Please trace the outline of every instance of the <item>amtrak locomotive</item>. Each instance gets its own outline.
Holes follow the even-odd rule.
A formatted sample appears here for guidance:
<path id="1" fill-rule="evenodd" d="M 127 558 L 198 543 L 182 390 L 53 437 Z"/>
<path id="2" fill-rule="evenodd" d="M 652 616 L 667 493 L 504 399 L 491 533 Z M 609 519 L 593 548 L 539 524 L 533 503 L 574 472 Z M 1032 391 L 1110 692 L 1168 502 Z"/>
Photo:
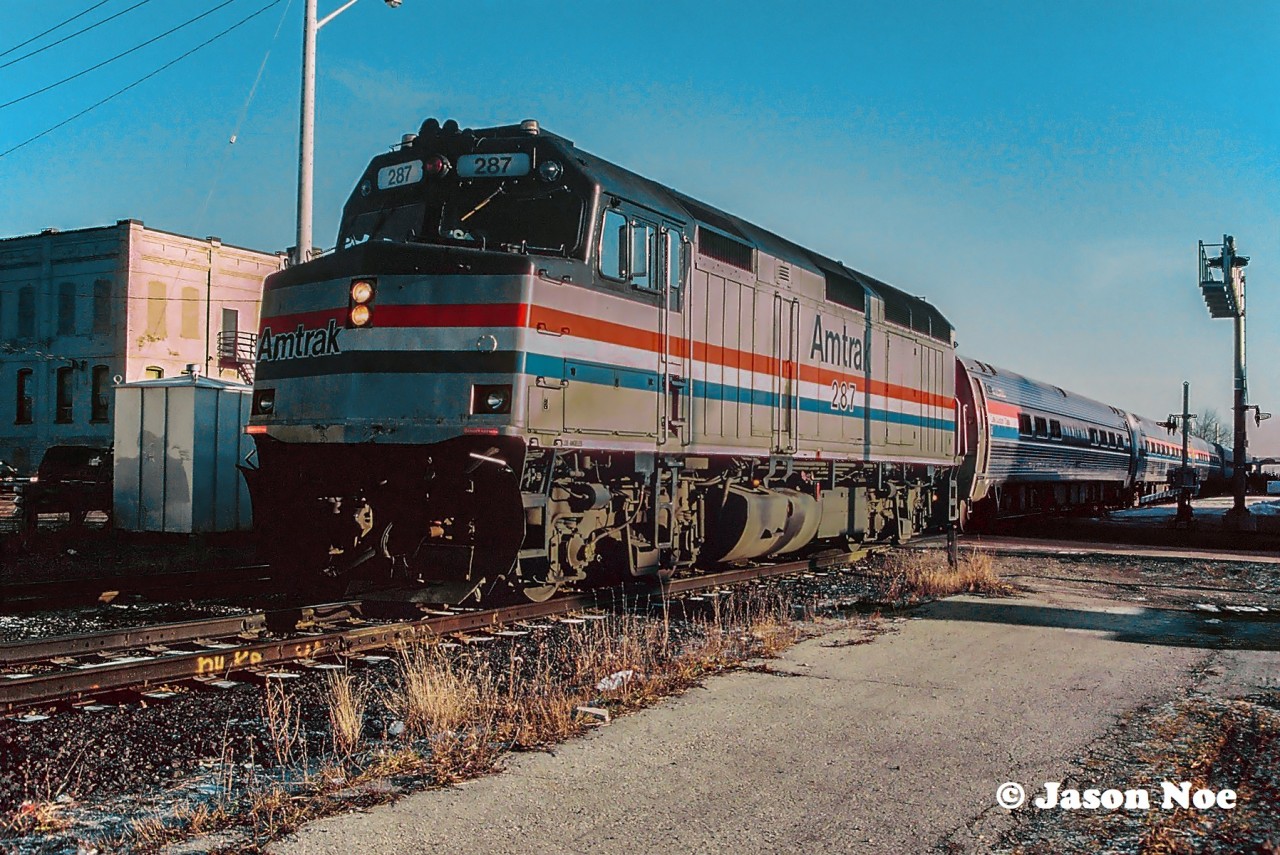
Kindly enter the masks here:
<path id="1" fill-rule="evenodd" d="M 264 295 L 250 430 L 255 431 L 258 468 L 248 472 L 258 525 L 273 539 L 273 560 L 429 584 L 435 596 L 453 600 L 513 591 L 540 600 L 565 583 L 594 584 L 671 572 L 678 567 L 796 552 L 818 538 L 905 538 L 946 519 L 954 459 L 954 354 L 951 324 L 930 304 L 581 150 L 531 123 L 472 131 L 428 121 L 415 138 L 370 163 L 344 209 L 337 252 L 273 275 Z"/>
<path id="2" fill-rule="evenodd" d="M 359 577 L 420 589 L 423 598 L 453 601 L 513 596 L 542 600 L 566 584 L 588 586 L 670 574 L 680 568 L 793 553 L 817 542 L 902 540 L 956 518 L 964 507 L 1000 509 L 1002 503 L 1126 499 L 1138 488 L 1140 420 L 1082 398 L 1067 418 L 1033 382 L 955 356 L 952 325 L 928 302 L 575 147 L 532 122 L 475 130 L 430 120 L 393 151 L 373 158 L 345 205 L 336 251 L 270 276 L 264 294 L 250 426 L 258 459 L 245 473 L 272 562 L 341 581 Z M 1141 478 L 1161 476 L 1149 453 L 1142 456 Z"/>

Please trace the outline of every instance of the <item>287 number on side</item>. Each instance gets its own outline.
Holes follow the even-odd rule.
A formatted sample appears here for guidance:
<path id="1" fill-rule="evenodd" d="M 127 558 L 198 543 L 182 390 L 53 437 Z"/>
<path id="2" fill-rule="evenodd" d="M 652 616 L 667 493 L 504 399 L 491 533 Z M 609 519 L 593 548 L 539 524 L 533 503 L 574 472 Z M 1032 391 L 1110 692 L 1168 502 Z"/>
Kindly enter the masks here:
<path id="1" fill-rule="evenodd" d="M 850 412 L 854 410 L 856 405 L 856 387 L 854 383 L 836 381 L 832 381 L 831 388 L 831 410 L 839 412 Z"/>

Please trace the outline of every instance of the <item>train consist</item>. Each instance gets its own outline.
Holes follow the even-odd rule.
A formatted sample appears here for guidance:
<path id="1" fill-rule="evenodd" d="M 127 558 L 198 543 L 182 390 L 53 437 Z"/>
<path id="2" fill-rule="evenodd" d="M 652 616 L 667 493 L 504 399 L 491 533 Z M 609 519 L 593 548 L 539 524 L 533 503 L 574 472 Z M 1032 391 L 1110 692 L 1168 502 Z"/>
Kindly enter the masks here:
<path id="1" fill-rule="evenodd" d="M 1029 507 L 1123 503 L 1162 484 L 1170 438 L 1136 416 L 956 355 L 952 324 L 930 303 L 593 155 L 531 122 L 476 130 L 430 120 L 394 150 L 373 158 L 345 206 L 336 251 L 272 275 L 265 285 L 250 430 L 257 444 L 256 467 L 246 469 L 258 527 L 276 563 L 339 580 L 362 576 L 441 600 L 550 597 L 562 585 L 588 586 L 670 574 L 680 568 L 788 554 L 822 542 L 902 540 L 961 516 L 982 517 Z M 1197 465 L 1214 466 L 1213 450 L 1196 445 Z"/>
<path id="2" fill-rule="evenodd" d="M 1102 510 L 1175 495 L 1172 484 L 1181 468 L 1181 443 L 1165 425 L 978 360 L 957 359 L 957 439 L 962 525 L 979 529 L 997 518 L 1072 508 Z M 1223 481 L 1223 448 L 1193 436 L 1189 440 L 1188 467 L 1197 486 Z"/>

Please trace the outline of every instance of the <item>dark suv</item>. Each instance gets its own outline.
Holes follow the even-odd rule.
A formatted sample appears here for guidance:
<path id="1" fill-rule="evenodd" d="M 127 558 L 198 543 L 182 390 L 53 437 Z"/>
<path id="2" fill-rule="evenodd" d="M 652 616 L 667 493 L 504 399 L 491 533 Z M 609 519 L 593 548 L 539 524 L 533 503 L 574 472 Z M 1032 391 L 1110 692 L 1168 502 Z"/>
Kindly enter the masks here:
<path id="1" fill-rule="evenodd" d="M 23 521 L 28 530 L 34 530 L 39 514 L 69 513 L 72 526 L 82 525 L 89 511 L 100 510 L 110 515 L 113 501 L 113 453 L 111 448 L 76 446 L 52 446 L 46 452 L 33 479 L 22 487 L 20 498 Z"/>

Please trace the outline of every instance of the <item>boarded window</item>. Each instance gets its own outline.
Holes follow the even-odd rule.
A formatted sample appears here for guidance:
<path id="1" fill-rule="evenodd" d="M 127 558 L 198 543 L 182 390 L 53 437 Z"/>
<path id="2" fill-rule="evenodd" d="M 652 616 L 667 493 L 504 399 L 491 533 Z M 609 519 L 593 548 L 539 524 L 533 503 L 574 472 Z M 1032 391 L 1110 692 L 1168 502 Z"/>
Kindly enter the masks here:
<path id="1" fill-rule="evenodd" d="M 20 369 L 17 374 L 16 393 L 16 411 L 15 424 L 30 424 L 33 420 L 33 369 Z"/>
<path id="2" fill-rule="evenodd" d="M 69 367 L 56 369 L 56 404 L 55 421 L 59 423 L 69 423 L 73 421 L 73 369 Z"/>
<path id="3" fill-rule="evenodd" d="M 163 339 L 167 337 L 167 290 L 165 284 L 160 282 L 150 282 L 148 286 L 146 335 L 155 339 Z"/>
<path id="4" fill-rule="evenodd" d="M 96 280 L 93 287 L 93 310 L 92 331 L 96 334 L 106 333 L 110 331 L 112 321 L 111 282 L 107 280 Z"/>
<path id="5" fill-rule="evenodd" d="M 35 336 L 35 287 L 28 285 L 21 288 L 19 292 L 17 333 L 18 337 L 31 338 Z"/>
<path id="6" fill-rule="evenodd" d="M 109 367 L 105 365 L 95 365 L 92 371 L 91 421 L 101 423 L 109 420 L 110 393 L 109 388 Z"/>
<path id="7" fill-rule="evenodd" d="M 75 335 L 75 284 L 68 282 L 64 282 L 59 284 L 57 308 L 57 335 Z"/>
<path id="8" fill-rule="evenodd" d="M 180 334 L 183 339 L 201 339 L 200 322 L 201 295 L 198 289 L 190 287 L 184 287 L 181 293 L 181 327 Z"/>

